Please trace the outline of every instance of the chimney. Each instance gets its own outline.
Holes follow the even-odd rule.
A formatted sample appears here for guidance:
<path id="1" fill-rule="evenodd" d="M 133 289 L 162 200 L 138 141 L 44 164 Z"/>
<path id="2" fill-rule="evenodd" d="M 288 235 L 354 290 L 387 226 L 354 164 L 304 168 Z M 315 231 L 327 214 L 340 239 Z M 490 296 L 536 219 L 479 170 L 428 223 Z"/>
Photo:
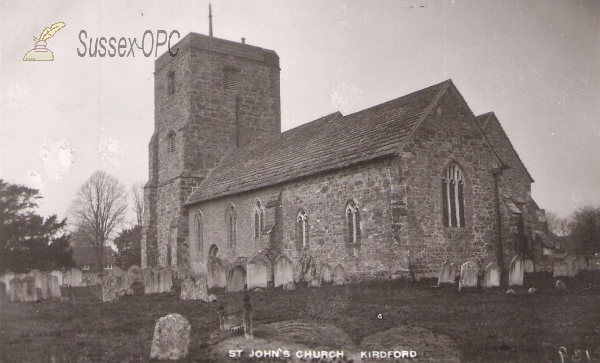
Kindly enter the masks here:
<path id="1" fill-rule="evenodd" d="M 241 43 L 244 44 L 245 44 L 245 39 L 243 36 L 241 39 Z"/>

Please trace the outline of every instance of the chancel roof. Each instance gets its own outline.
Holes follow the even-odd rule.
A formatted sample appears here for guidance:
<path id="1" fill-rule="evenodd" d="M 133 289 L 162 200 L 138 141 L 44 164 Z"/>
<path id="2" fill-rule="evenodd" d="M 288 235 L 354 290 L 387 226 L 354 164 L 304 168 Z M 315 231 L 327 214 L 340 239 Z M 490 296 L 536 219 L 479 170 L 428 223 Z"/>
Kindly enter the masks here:
<path id="1" fill-rule="evenodd" d="M 401 145 L 430 110 L 452 82 L 448 80 L 410 94 L 346 116 L 336 112 L 282 133 L 265 141 L 251 144 L 246 147 L 232 150 L 187 199 L 187 205 L 285 182 L 315 174 L 344 167 L 397 153 Z"/>

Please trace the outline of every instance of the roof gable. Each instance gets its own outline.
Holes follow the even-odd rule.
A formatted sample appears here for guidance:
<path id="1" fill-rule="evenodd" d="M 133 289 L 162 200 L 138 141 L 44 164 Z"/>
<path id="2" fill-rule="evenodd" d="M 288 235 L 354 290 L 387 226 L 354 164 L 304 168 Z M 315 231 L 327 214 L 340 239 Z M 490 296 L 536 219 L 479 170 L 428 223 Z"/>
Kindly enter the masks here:
<path id="1" fill-rule="evenodd" d="M 246 147 L 234 150 L 212 171 L 198 188 L 191 194 L 186 203 L 188 205 L 207 200 L 278 184 L 318 173 L 337 169 L 385 156 L 396 155 L 400 146 L 420 123 L 452 81 L 448 80 L 413 93 L 346 116 L 337 112 L 287 131 L 263 142 L 254 143 Z"/>
<path id="2" fill-rule="evenodd" d="M 489 112 L 475 117 L 485 134 L 488 131 L 492 124 L 497 126 L 502 136 L 509 146 L 517 160 L 519 164 L 523 169 L 532 183 L 534 180 L 530 174 L 528 170 L 518 154 L 504 130 L 499 120 L 493 112 Z M 492 144 L 494 150 L 498 147 Z"/>

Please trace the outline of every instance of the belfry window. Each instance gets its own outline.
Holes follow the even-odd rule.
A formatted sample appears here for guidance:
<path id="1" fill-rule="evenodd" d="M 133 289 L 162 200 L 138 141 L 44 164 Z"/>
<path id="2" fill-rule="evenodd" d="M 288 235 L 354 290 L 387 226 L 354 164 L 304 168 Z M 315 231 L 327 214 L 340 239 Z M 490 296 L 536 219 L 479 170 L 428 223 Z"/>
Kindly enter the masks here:
<path id="1" fill-rule="evenodd" d="M 308 247 L 308 218 L 306 212 L 302 209 L 298 212 L 296 220 L 298 241 L 299 247 L 303 249 Z"/>
<path id="2" fill-rule="evenodd" d="M 348 243 L 353 245 L 359 243 L 360 239 L 360 216 L 358 207 L 355 202 L 351 201 L 346 205 L 345 213 L 346 217 L 347 232 L 348 240 L 347 238 Z"/>
<path id="3" fill-rule="evenodd" d="M 196 214 L 195 218 L 196 230 L 196 246 L 198 255 L 201 256 L 203 251 L 203 219 L 202 215 L 200 211 L 199 210 Z"/>
<path id="4" fill-rule="evenodd" d="M 171 153 L 175 152 L 176 135 L 175 134 L 172 130 L 168 135 L 168 151 Z"/>
<path id="5" fill-rule="evenodd" d="M 260 200 L 256 200 L 254 204 L 253 210 L 254 228 L 254 236 L 255 238 L 259 238 L 264 228 L 264 210 L 262 207 Z"/>
<path id="6" fill-rule="evenodd" d="M 230 90 L 234 91 L 237 90 L 237 80 L 238 72 L 236 69 L 230 68 L 225 68 L 224 71 L 224 80 L 223 78 L 224 86 L 225 90 Z"/>
<path id="7" fill-rule="evenodd" d="M 236 236 L 237 232 L 236 225 L 237 221 L 236 220 L 236 213 L 235 208 L 231 202 L 227 208 L 226 215 L 227 236 L 228 238 L 228 247 L 232 249 L 236 247 Z"/>
<path id="8" fill-rule="evenodd" d="M 444 169 L 444 173 L 442 179 L 442 198 L 443 222 L 445 227 L 465 227 L 464 193 L 465 183 L 463 172 L 457 164 L 452 163 Z"/>
<path id="9" fill-rule="evenodd" d="M 174 72 L 170 72 L 168 75 L 168 89 L 169 95 L 174 95 L 176 90 L 175 85 L 175 76 Z"/>

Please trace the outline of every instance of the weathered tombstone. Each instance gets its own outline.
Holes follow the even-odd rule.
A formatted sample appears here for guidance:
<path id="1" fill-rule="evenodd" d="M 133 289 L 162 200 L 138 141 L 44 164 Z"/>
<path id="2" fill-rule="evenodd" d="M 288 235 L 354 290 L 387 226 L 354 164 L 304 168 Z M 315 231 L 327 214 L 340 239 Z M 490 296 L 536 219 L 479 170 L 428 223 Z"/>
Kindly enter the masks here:
<path id="1" fill-rule="evenodd" d="M 101 287 L 101 301 L 106 302 L 110 302 L 118 300 L 118 276 L 105 275 L 102 280 Z"/>
<path id="2" fill-rule="evenodd" d="M 243 291 L 246 284 L 246 277 L 247 277 L 245 269 L 239 265 L 233 268 L 229 273 L 227 281 L 226 292 L 236 292 Z"/>
<path id="3" fill-rule="evenodd" d="M 565 283 L 561 280 L 557 280 L 555 285 L 557 290 L 561 291 L 565 291 L 567 288 Z"/>
<path id="4" fill-rule="evenodd" d="M 522 286 L 523 284 L 524 269 L 523 268 L 523 261 L 516 255 L 512 260 L 510 264 L 509 273 L 509 286 Z"/>
<path id="5" fill-rule="evenodd" d="M 309 284 L 309 287 L 320 287 L 321 285 L 321 279 L 317 277 L 313 277 L 315 278 L 312 278 Z"/>
<path id="6" fill-rule="evenodd" d="M 224 266 L 223 261 L 216 257 L 211 257 L 208 262 L 208 274 L 207 279 L 209 288 L 223 288 L 227 286 L 228 269 Z"/>
<path id="7" fill-rule="evenodd" d="M 187 356 L 190 339 L 190 334 L 191 326 L 187 320 L 179 314 L 173 313 L 159 319 L 156 324 L 151 349 L 150 358 L 163 360 L 167 359 L 172 360 L 177 360 Z"/>
<path id="8" fill-rule="evenodd" d="M 55 270 L 51 272 L 52 275 L 57 277 L 59 286 L 62 286 L 63 284 L 63 274 L 62 272 L 58 270 Z"/>
<path id="9" fill-rule="evenodd" d="M 285 285 L 287 282 L 294 281 L 293 272 L 293 266 L 291 261 L 287 257 L 282 255 L 277 258 L 275 262 L 274 271 L 274 286 L 277 287 Z"/>
<path id="10" fill-rule="evenodd" d="M 35 288 L 35 300 L 33 301 L 37 302 L 42 301 L 42 289 L 40 288 Z"/>
<path id="11" fill-rule="evenodd" d="M 567 263 L 564 261 L 556 261 L 554 265 L 554 270 L 553 277 L 561 277 L 568 276 L 568 272 Z"/>
<path id="12" fill-rule="evenodd" d="M 185 300 L 201 300 L 205 302 L 210 302 L 216 300 L 216 297 L 213 295 L 208 295 L 207 280 L 205 276 L 201 275 L 196 278 L 196 282 L 188 278 L 184 280 L 181 286 L 181 292 L 180 299 Z"/>
<path id="13" fill-rule="evenodd" d="M 37 294 L 35 284 L 35 278 L 31 276 L 27 276 L 22 280 L 23 286 L 23 299 L 22 301 L 28 302 L 32 302 L 37 301 Z"/>
<path id="14" fill-rule="evenodd" d="M 499 287 L 500 283 L 500 270 L 496 262 L 490 262 L 486 267 L 484 272 L 483 287 L 484 288 Z"/>
<path id="15" fill-rule="evenodd" d="M 513 289 L 510 289 L 506 291 L 506 294 L 513 295 L 517 294 L 515 293 L 517 292 Z"/>
<path id="16" fill-rule="evenodd" d="M 283 286 L 283 290 L 292 291 L 296 289 L 295 283 L 292 281 L 290 281 Z"/>
<path id="17" fill-rule="evenodd" d="M 10 300 L 13 302 L 17 302 L 24 301 L 23 290 L 23 284 L 21 279 L 16 277 L 12 279 L 11 279 L 9 283 L 10 287 Z"/>
<path id="18" fill-rule="evenodd" d="M 54 275 L 50 275 L 50 298 L 55 299 L 61 299 L 62 297 L 59 282 L 58 277 Z"/>
<path id="19" fill-rule="evenodd" d="M 473 288 L 477 287 L 479 269 L 476 263 L 471 261 L 466 261 L 468 262 L 463 263 L 461 267 L 460 273 L 459 286 L 458 290 L 460 291 L 465 288 Z"/>
<path id="20" fill-rule="evenodd" d="M 139 266 L 135 265 L 132 265 L 128 270 L 128 272 L 130 283 L 143 282 L 142 273 L 142 271 Z"/>
<path id="21" fill-rule="evenodd" d="M 171 291 L 173 287 L 172 274 L 172 270 L 169 268 L 164 268 L 159 271 L 158 276 L 158 284 L 159 288 L 158 292 L 161 293 L 165 292 L 169 292 Z"/>
<path id="22" fill-rule="evenodd" d="M 445 261 L 442 265 L 439 276 L 438 281 L 438 286 L 442 284 L 453 284 L 455 283 L 456 271 L 456 265 L 453 263 L 448 262 L 450 261 Z"/>
<path id="23" fill-rule="evenodd" d="M 15 274 L 8 272 L 6 272 L 3 276 L 2 281 L 5 283 L 6 287 L 7 294 L 11 293 L 10 292 L 10 281 L 14 278 L 16 277 Z"/>
<path id="24" fill-rule="evenodd" d="M 35 287 L 38 288 L 42 288 L 43 279 L 43 275 L 39 270 L 35 269 L 33 270 L 31 270 L 29 274 L 31 276 L 35 279 Z"/>
<path id="25" fill-rule="evenodd" d="M 194 293 L 194 281 L 189 278 L 188 278 L 183 281 L 181 285 L 180 298 L 182 300 L 192 300 L 192 297 Z"/>
<path id="26" fill-rule="evenodd" d="M 145 294 L 152 294 L 158 292 L 158 282 L 156 277 L 155 276 L 155 271 L 152 267 L 148 266 L 143 269 L 143 274 L 145 290 Z"/>
<path id="27" fill-rule="evenodd" d="M 111 275 L 119 276 L 124 274 L 125 273 L 121 268 L 117 266 L 113 266 L 112 269 L 108 270 L 108 274 Z"/>
<path id="28" fill-rule="evenodd" d="M 83 275 L 81 271 L 77 268 L 72 268 L 72 269 L 68 271 L 68 282 L 65 283 L 69 285 L 75 287 L 79 286 L 82 286 L 82 277 Z"/>
<path id="29" fill-rule="evenodd" d="M 322 284 L 332 284 L 333 282 L 333 270 L 330 265 L 324 263 L 321 267 L 321 273 L 320 280 Z"/>
<path id="30" fill-rule="evenodd" d="M 528 292 L 530 294 L 535 294 L 539 291 L 535 288 L 533 287 L 529 289 Z"/>
<path id="31" fill-rule="evenodd" d="M 334 285 L 343 285 L 346 281 L 345 269 L 342 265 L 338 264 L 335 268 L 333 274 Z"/>
<path id="32" fill-rule="evenodd" d="M 51 276 L 48 274 L 41 274 L 40 278 L 40 282 L 41 288 L 40 286 L 41 291 L 41 295 L 37 297 L 41 300 L 45 300 L 49 299 L 49 286 L 47 276 Z"/>
<path id="33" fill-rule="evenodd" d="M 267 288 L 269 266 L 268 261 L 264 258 L 258 258 L 252 260 L 247 266 L 247 271 L 248 289 L 251 289 L 259 287 L 262 288 Z"/>
<path id="34" fill-rule="evenodd" d="M 577 259 L 577 265 L 579 270 L 588 270 L 589 266 L 588 263 L 588 259 L 584 256 L 578 256 Z"/>
<path id="35" fill-rule="evenodd" d="M 575 256 L 570 256 L 565 259 L 565 260 L 567 267 L 567 276 L 572 277 L 576 276 L 578 272 L 578 266 L 577 261 Z"/>
<path id="36" fill-rule="evenodd" d="M 523 261 L 523 269 L 525 273 L 532 273 L 534 272 L 534 268 L 533 261 L 528 259 L 527 259 Z"/>

